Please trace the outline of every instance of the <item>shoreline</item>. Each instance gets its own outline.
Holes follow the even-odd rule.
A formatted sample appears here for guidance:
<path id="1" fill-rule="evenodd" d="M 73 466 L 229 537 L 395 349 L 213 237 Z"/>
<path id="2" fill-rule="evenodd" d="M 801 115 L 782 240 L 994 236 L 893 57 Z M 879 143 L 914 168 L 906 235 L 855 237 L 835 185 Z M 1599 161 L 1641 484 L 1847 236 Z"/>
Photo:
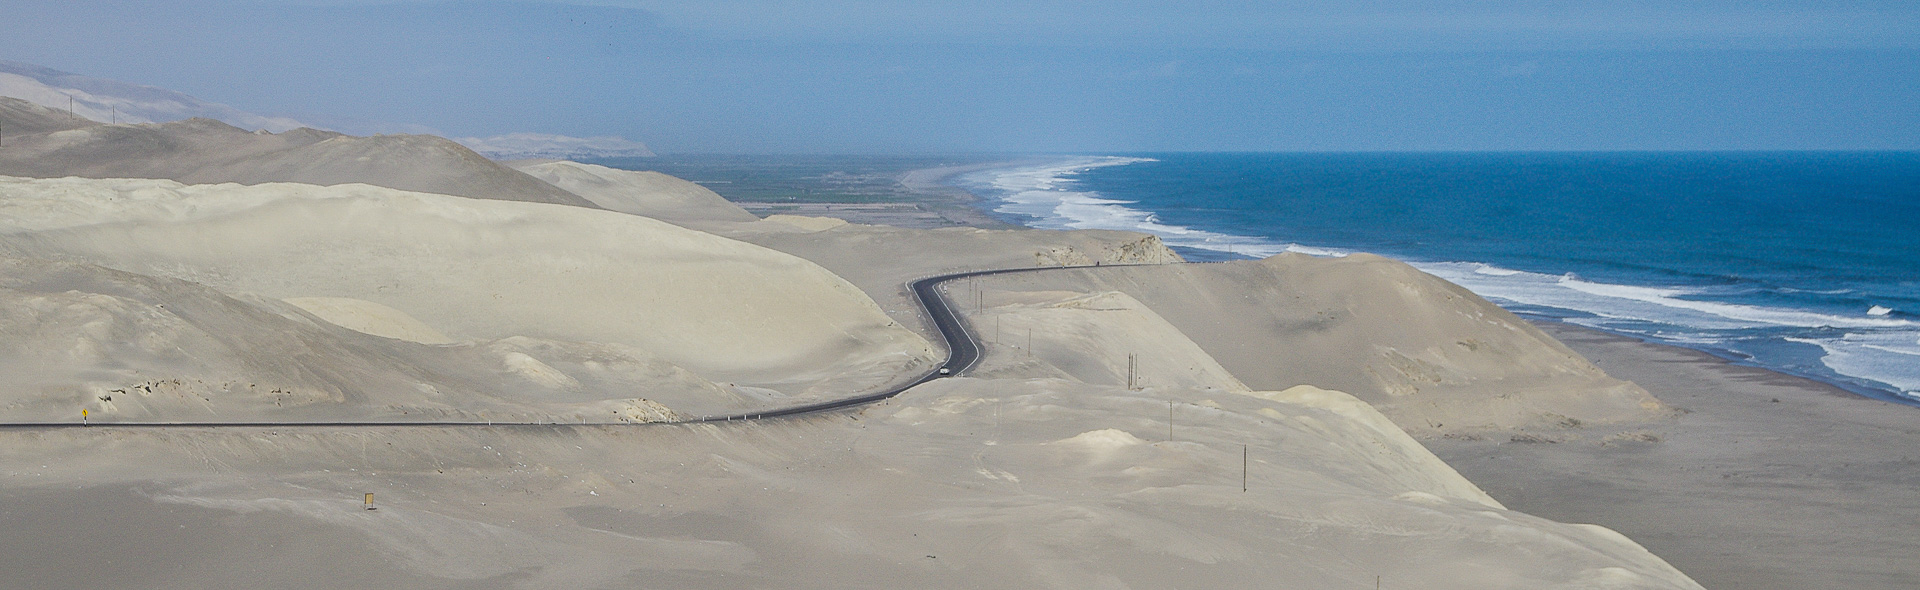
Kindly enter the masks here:
<path id="1" fill-rule="evenodd" d="M 1886 406 L 1899 404 L 1866 398 L 1827 383 L 1737 363 L 1700 351 L 1645 341 L 1555 321 L 1532 322 L 1615 377 L 1636 382 L 1678 411 L 1666 420 L 1589 426 L 1511 440 L 1446 438 L 1421 441 L 1445 461 L 1510 508 L 1556 520 L 1598 524 L 1628 535 L 1708 588 L 1774 589 L 1827 588 L 1908 588 L 1920 586 L 1920 567 L 1910 557 L 1920 551 L 1920 540 L 1911 535 L 1920 522 L 1920 421 Z"/>
<path id="2" fill-rule="evenodd" d="M 1440 438 L 1421 441 L 1442 459 L 1510 508 L 1560 521 L 1598 524 L 1626 534 L 1709 588 L 1796 590 L 1815 587 L 1920 588 L 1920 566 L 1909 565 L 1920 546 L 1910 533 L 1920 521 L 1920 425 L 1901 412 L 1917 405 L 1894 394 L 1773 369 L 1709 351 L 1585 327 L 1533 314 L 1525 318 L 1617 378 L 1636 382 L 1679 411 L 1667 420 L 1603 425 L 1515 438 L 1525 440 Z M 930 183 L 950 179 L 957 171 L 935 176 L 929 169 L 917 179 Z M 969 203 L 977 207 L 986 199 L 975 194 Z"/>
<path id="3" fill-rule="evenodd" d="M 1610 332 L 1601 329 L 1580 327 L 1616 336 L 1643 341 L 1655 345 L 1672 346 L 1700 352 L 1736 365 L 1747 366 L 1790 377 L 1805 379 L 1836 388 L 1861 399 L 1889 403 L 1920 410 L 1920 400 L 1906 397 L 1896 390 L 1869 386 L 1816 374 L 1800 373 L 1760 365 L 1731 353 L 1678 343 L 1654 340 L 1635 335 Z M 983 205 L 990 199 L 960 187 L 942 183 L 959 174 L 1007 166 L 1014 161 L 1002 161 L 969 165 L 931 168 L 911 171 L 902 177 L 902 185 L 917 193 L 932 194 L 936 192 L 957 193 L 962 195 L 955 202 L 962 206 L 970 207 L 1001 229 L 1008 225 Z M 1197 252 L 1192 248 L 1168 245 L 1190 261 L 1209 262 L 1237 259 L 1256 259 L 1245 255 L 1221 254 L 1213 251 Z M 1520 313 L 1522 317 L 1530 321 L 1543 320 L 1559 324 L 1574 325 L 1552 316 L 1530 313 Z M 910 177 L 917 184 L 907 184 Z M 1015 227 L 1033 228 L 1016 224 Z"/>

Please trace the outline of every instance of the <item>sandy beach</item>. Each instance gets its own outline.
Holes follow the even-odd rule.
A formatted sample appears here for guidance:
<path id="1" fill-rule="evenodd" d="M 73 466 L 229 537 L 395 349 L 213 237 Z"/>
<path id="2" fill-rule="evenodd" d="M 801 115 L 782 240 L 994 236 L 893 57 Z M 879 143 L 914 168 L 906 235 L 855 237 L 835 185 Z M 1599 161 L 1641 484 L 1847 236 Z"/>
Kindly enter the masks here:
<path id="1" fill-rule="evenodd" d="M 1633 381 L 1686 413 L 1667 420 L 1545 433 L 1532 440 L 1431 438 L 1422 441 L 1443 459 L 1509 507 L 1557 520 L 1603 524 L 1637 540 L 1708 588 L 1793 590 L 1810 588 L 1891 589 L 1920 587 L 1920 537 L 1920 409 L 1861 397 L 1824 383 L 1732 363 L 1698 351 L 1647 343 L 1555 322 L 1541 322 L 1539 326 L 1617 378 Z"/>

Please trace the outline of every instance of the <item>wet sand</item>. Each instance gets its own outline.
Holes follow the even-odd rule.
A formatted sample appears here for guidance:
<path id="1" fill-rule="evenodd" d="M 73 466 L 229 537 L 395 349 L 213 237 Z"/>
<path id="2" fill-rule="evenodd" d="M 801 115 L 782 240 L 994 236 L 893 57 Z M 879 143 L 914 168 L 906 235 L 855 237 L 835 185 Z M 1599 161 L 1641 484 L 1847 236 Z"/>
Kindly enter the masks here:
<path id="1" fill-rule="evenodd" d="M 1920 434 L 1920 409 L 1864 398 L 1824 383 L 1731 363 L 1698 351 L 1648 343 L 1554 322 L 1538 325 L 1615 377 L 1635 381 L 1681 412 L 1670 419 L 1641 424 L 1596 426 L 1476 440 L 1436 439 L 1424 441 L 1435 453 L 1510 508 L 1559 521 L 1600 524 L 1628 535 L 1708 588 L 1744 590 L 1834 588 L 1920 588 Z"/>

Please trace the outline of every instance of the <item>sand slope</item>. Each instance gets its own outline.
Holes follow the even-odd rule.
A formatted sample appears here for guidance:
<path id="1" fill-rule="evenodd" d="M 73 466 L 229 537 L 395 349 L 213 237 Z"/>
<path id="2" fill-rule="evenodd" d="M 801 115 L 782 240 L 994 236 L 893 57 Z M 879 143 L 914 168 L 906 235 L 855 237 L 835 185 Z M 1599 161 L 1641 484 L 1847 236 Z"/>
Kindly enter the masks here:
<path id="1" fill-rule="evenodd" d="M 0 422 L 74 422 L 86 408 L 95 422 L 133 421 L 546 420 L 607 422 L 664 418 L 663 407 L 694 414 L 740 409 L 751 401 L 638 349 L 514 338 L 433 346 L 352 332 L 273 300 L 225 295 L 202 285 L 181 280 L 138 275 L 85 264 L 0 257 L 0 383 Z M 388 308 L 380 318 L 390 324 L 418 323 Z M 332 306 L 364 312 L 372 304 L 342 305 L 343 300 L 327 299 Z M 557 383 L 550 374 L 562 371 L 566 378 Z"/>
<path id="2" fill-rule="evenodd" d="M 96 125 L 97 123 L 87 119 L 70 117 L 66 111 L 59 111 L 27 101 L 8 97 L 0 97 L 0 124 L 5 127 L 0 129 L 0 134 L 8 138 L 46 133 Z"/>
<path id="3" fill-rule="evenodd" d="M 886 226 L 844 223 L 837 219 L 778 216 L 754 223 L 719 223 L 695 225 L 700 229 L 798 256 L 816 263 L 860 287 L 899 323 L 916 327 L 929 338 L 938 336 L 926 322 L 906 284 L 924 277 L 970 270 L 1092 264 L 1175 262 L 1181 260 L 1152 235 L 1130 232 L 1091 230 L 1078 231 L 992 230 L 973 228 L 905 229 Z"/>
<path id="4" fill-rule="evenodd" d="M 447 139 L 422 135 L 355 137 L 303 128 L 276 134 L 246 131 L 212 119 L 191 119 L 163 124 L 75 125 L 61 113 L 27 111 L 41 108 L 16 99 L 0 98 L 0 116 L 10 133 L 6 150 L 0 150 L 0 175 L 34 177 L 147 178 L 170 179 L 188 183 L 239 183 L 296 182 L 325 185 L 364 183 L 391 188 L 490 199 L 542 202 L 593 207 L 586 199 L 491 161 Z M 45 131 L 14 137 L 14 127 Z"/>
<path id="5" fill-rule="evenodd" d="M 295 576 L 334 576 L 377 587 L 672 588 L 1374 588 L 1481 589 L 1699 588 L 1630 540 L 1597 527 L 1557 523 L 1500 508 L 1364 405 L 1336 392 L 1306 389 L 1257 396 L 1172 388 L 1152 395 L 1054 380 L 955 380 L 932 383 L 862 412 L 748 424 L 617 428 L 234 432 L 0 433 L 0 468 L 19 475 L 5 499 L 10 534 L 48 541 L 0 554 L 0 569 L 37 588 L 299 585 Z M 136 536 L 148 552 L 77 569 L 63 539 L 120 547 L 105 535 Z M 273 539 L 310 557 L 284 568 L 238 568 L 256 554 L 249 537 Z M 71 531 L 56 517 L 77 493 L 118 525 Z M 1166 402 L 1172 400 L 1181 422 L 1171 443 L 1163 437 Z M 366 491 L 377 492 L 380 511 L 359 508 Z M 127 571 L 149 562 L 169 564 L 141 577 Z M 1241 486 L 1242 444 L 1247 445 L 1247 492 Z M 101 457 L 119 457 L 139 465 L 129 470 Z"/>
<path id="6" fill-rule="evenodd" d="M 757 217 L 700 185 L 658 172 L 621 170 L 602 166 L 565 161 L 531 161 L 513 164 L 514 168 L 586 199 L 601 208 L 679 223 L 693 221 L 757 221 Z"/>
<path id="7" fill-rule="evenodd" d="M 1241 381 L 1254 388 L 1277 390 L 1304 384 L 1354 393 L 1412 432 L 1427 434 L 1513 428 L 1565 428 L 1587 423 L 1643 418 L 1662 411 L 1658 401 L 1634 384 L 1613 379 L 1564 346 L 1518 318 L 1466 290 L 1392 260 L 1363 254 L 1338 259 L 1285 254 L 1264 260 L 1214 264 L 1093 269 L 994 278 L 993 286 L 1008 290 L 1120 291 L 1140 300 L 1189 337 Z"/>
<path id="8" fill-rule="evenodd" d="M 1243 392 L 1250 390 L 1204 351 L 1156 313 L 1124 293 L 1023 292 L 1017 293 L 980 289 L 981 310 L 968 304 L 980 282 L 959 282 L 951 285 L 949 297 L 960 303 L 972 329 L 986 345 L 982 363 L 968 375 L 984 377 L 1062 377 L 1086 384 L 1127 386 L 1131 369 L 1136 388 L 1175 387 Z"/>
<path id="9" fill-rule="evenodd" d="M 880 385 L 932 362 L 935 354 L 926 340 L 891 321 L 860 291 L 814 264 L 785 254 L 636 216 L 573 207 L 467 199 L 359 185 L 328 187 L 295 184 L 186 186 L 161 180 L 0 179 L 0 251 L 22 257 L 72 259 L 135 273 L 183 279 L 224 291 L 272 298 L 345 297 L 391 307 L 454 339 L 494 340 L 514 337 L 635 347 L 711 379 L 808 394 L 821 387 L 841 395 Z"/>

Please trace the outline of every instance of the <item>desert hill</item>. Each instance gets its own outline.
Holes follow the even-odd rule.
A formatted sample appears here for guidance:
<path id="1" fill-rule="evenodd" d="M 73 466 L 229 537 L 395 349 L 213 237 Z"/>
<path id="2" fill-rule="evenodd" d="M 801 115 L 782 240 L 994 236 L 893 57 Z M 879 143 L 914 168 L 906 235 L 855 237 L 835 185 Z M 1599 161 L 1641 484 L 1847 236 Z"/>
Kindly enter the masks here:
<path id="1" fill-rule="evenodd" d="M 8 137 L 6 149 L 0 149 L 0 175 L 46 178 L 77 176 L 92 178 L 150 178 L 176 180 L 187 184 L 295 182 L 327 186 L 357 182 L 390 188 L 489 199 L 541 202 L 593 207 L 590 202 L 564 190 L 501 165 L 445 138 L 419 135 L 356 137 L 304 128 L 278 133 L 250 132 L 215 120 L 198 118 L 167 123 L 111 125 L 67 119 L 67 115 L 17 99 L 0 97 L 0 126 L 39 132 Z"/>
<path id="2" fill-rule="evenodd" d="M 1520 427 L 1658 411 L 1659 403 L 1471 293 L 1398 263 L 1370 256 L 1183 265 L 1154 237 L 1128 232 L 894 228 L 788 216 L 757 220 L 708 191 L 670 177 L 561 162 L 522 163 L 523 174 L 432 137 L 249 133 L 212 121 L 58 128 L 56 113 L 20 108 L 5 112 L 48 129 L 9 143 L 0 163 L 59 178 L 0 178 L 0 421 L 71 422 L 79 408 L 101 421 L 538 421 L 532 425 L 0 430 L 0 525 L 27 547 L 0 555 L 9 580 L 44 588 L 338 585 L 399 588 L 850 587 L 1122 588 L 1143 587 L 1700 588 L 1660 558 L 1610 529 L 1543 519 L 1506 509 L 1408 435 Z M 843 411 L 772 420 L 634 425 L 858 395 L 926 373 L 943 358 L 904 284 L 911 279 L 970 269 L 1123 264 L 949 282 L 944 291 L 986 346 L 974 374 L 922 384 L 889 401 Z M 75 529 L 74 513 L 114 524 Z M 367 179 L 443 191 L 398 190 Z"/>
<path id="3" fill-rule="evenodd" d="M 183 185 L 165 180 L 0 179 L 0 253 L 22 258 L 65 260 L 198 283 L 221 291 L 272 299 L 349 298 L 392 308 L 456 340 L 497 340 L 518 337 L 638 348 L 705 378 L 801 395 L 850 392 L 889 383 L 932 362 L 934 351 L 925 339 L 891 321 L 859 290 L 810 262 L 774 251 L 632 215 L 576 207 L 470 199 L 357 185 Z"/>
<path id="4" fill-rule="evenodd" d="M 1509 312 L 1464 289 L 1393 260 L 1365 254 L 1329 259 L 1289 253 L 1262 260 L 1199 265 L 1122 267 L 990 278 L 989 300 L 995 304 L 1031 291 L 1121 292 L 1139 300 L 1194 341 L 1238 379 L 1254 389 L 1280 390 L 1303 384 L 1349 392 L 1370 403 L 1411 432 L 1426 434 L 1524 428 L 1557 429 L 1658 416 L 1665 408 L 1639 386 L 1610 377 L 1554 339 Z"/>
<path id="5" fill-rule="evenodd" d="M 759 218 L 710 190 L 697 184 L 657 172 L 620 170 L 603 166 L 566 161 L 523 161 L 510 164 L 516 169 L 580 196 L 605 209 L 649 217 L 683 225 L 689 222 L 753 222 Z"/>

